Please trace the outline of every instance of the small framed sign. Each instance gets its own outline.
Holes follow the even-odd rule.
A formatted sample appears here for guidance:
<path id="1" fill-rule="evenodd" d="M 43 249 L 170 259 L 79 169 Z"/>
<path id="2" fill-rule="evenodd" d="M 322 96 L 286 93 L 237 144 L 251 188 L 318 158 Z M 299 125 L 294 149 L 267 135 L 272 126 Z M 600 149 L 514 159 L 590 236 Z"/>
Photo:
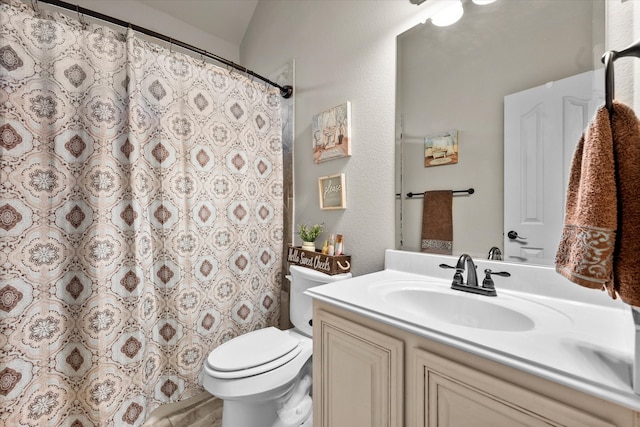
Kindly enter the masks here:
<path id="1" fill-rule="evenodd" d="M 346 200 L 345 173 L 333 175 L 318 178 L 319 188 L 320 209 L 346 209 Z"/>

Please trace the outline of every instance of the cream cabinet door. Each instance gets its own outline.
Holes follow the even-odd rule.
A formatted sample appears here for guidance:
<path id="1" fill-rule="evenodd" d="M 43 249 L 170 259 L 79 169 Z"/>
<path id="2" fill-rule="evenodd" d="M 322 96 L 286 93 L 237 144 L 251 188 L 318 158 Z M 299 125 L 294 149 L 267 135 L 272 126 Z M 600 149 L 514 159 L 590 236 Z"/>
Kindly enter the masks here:
<path id="1" fill-rule="evenodd" d="M 321 310 L 316 310 L 314 317 L 314 372 L 313 376 L 314 426 L 319 427 L 403 427 L 403 341 Z"/>
<path id="2" fill-rule="evenodd" d="M 418 425 L 432 427 L 536 427 L 540 426 L 593 427 L 613 427 L 613 425 L 587 413 L 543 396 L 526 389 L 477 371 L 467 366 L 456 363 L 417 348 L 414 352 L 415 369 L 420 377 L 418 384 L 418 397 L 424 405 L 416 405 L 419 412 Z"/>

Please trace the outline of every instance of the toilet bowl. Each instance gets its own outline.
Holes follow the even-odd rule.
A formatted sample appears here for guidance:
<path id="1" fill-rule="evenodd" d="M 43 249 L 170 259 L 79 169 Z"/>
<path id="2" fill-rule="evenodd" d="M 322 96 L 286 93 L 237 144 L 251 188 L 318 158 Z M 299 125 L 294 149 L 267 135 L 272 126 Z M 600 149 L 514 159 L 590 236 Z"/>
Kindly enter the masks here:
<path id="1" fill-rule="evenodd" d="M 314 270 L 298 266 L 291 266 L 289 279 L 291 283 L 290 302 L 290 315 L 294 328 L 285 331 L 272 327 L 253 331 L 235 338 L 219 346 L 211 352 L 205 362 L 203 372 L 203 386 L 211 394 L 223 400 L 223 412 L 222 427 L 297 427 L 311 425 L 311 401 L 312 311 L 312 299 L 303 294 L 308 288 L 352 277 L 350 273 L 330 276 Z"/>

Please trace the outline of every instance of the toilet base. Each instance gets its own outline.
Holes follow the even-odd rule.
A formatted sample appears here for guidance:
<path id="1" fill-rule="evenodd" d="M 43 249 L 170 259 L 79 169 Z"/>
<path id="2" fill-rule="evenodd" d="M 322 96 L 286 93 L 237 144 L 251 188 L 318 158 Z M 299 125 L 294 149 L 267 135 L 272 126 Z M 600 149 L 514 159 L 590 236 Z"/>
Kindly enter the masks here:
<path id="1" fill-rule="evenodd" d="M 247 403 L 239 401 L 223 401 L 223 414 L 221 427 L 259 427 L 290 426 L 311 427 L 313 423 L 311 414 L 305 419 L 300 420 L 294 424 L 290 424 L 278 419 L 277 407 L 278 405 L 275 401 L 255 402 Z"/>
<path id="2" fill-rule="evenodd" d="M 223 400 L 223 407 L 222 427 L 240 427 L 244 426 L 259 427 L 271 427 L 276 421 L 278 417 L 277 412 L 276 401 L 272 400 L 261 402 L 245 402 L 241 401 Z"/>
<path id="3" fill-rule="evenodd" d="M 308 359 L 295 382 L 274 393 L 277 397 L 260 401 L 252 400 L 223 400 L 222 427 L 289 427 L 312 426 L 311 372 L 311 360 Z"/>

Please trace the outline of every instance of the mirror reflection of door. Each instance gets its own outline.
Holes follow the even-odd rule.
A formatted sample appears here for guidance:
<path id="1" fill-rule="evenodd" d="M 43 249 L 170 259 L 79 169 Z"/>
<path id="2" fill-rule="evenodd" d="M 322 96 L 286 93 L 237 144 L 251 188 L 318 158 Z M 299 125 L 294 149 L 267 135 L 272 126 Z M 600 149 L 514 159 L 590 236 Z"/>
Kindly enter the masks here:
<path id="1" fill-rule="evenodd" d="M 552 265 L 561 235 L 564 215 L 564 204 L 570 166 L 576 144 L 598 106 L 603 105 L 603 69 L 587 72 L 516 93 L 504 97 L 504 261 L 521 261 Z"/>

